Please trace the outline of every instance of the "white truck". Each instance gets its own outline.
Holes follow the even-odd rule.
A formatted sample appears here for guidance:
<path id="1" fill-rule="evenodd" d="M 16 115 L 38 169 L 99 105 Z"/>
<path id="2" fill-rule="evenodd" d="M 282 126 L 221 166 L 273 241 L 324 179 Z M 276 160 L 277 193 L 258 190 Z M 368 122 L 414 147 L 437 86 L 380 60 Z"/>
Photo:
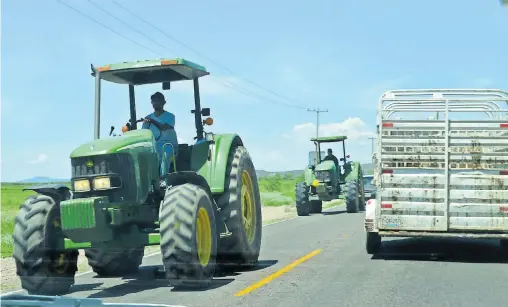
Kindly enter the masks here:
<path id="1" fill-rule="evenodd" d="M 508 253 L 508 92 L 502 90 L 478 89 L 430 89 L 426 90 L 396 90 L 385 92 L 379 100 L 377 112 L 377 143 L 373 161 L 375 170 L 376 198 L 367 202 L 365 221 L 367 254 L 374 254 L 380 250 L 382 237 L 450 237 L 499 239 L 503 250 Z"/>

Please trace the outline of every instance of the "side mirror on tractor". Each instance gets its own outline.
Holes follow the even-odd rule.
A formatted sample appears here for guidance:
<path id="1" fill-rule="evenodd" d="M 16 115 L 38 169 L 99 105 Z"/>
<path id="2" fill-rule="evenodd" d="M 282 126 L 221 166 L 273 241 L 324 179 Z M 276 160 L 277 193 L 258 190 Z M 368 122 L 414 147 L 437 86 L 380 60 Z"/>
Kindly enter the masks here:
<path id="1" fill-rule="evenodd" d="M 210 116 L 211 112 L 210 114 L 210 108 L 202 108 L 201 113 L 202 116 Z"/>

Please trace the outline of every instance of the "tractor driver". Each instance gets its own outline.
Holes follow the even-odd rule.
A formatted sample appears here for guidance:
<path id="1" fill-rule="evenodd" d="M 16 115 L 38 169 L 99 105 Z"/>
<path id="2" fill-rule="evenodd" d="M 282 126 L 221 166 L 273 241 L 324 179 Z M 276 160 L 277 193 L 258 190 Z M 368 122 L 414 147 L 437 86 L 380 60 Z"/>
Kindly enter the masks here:
<path id="1" fill-rule="evenodd" d="M 167 156 L 166 161 L 163 161 L 163 145 L 167 143 L 172 144 L 175 150 L 175 155 L 178 148 L 178 142 L 176 133 L 174 129 L 175 125 L 175 115 L 163 109 L 166 102 L 163 93 L 157 92 L 151 96 L 151 102 L 154 112 L 145 117 L 142 129 L 150 129 L 152 132 L 156 141 L 156 149 L 160 159 L 163 163 L 161 163 L 165 170 L 169 168 L 168 162 L 173 161 L 173 150 L 171 146 L 167 145 L 165 149 Z"/>
<path id="2" fill-rule="evenodd" d="M 327 156 L 322 160 L 325 161 L 329 160 L 333 161 L 336 167 L 337 172 L 339 172 L 339 164 L 338 159 L 334 156 L 331 148 L 330 147 L 327 151 Z"/>

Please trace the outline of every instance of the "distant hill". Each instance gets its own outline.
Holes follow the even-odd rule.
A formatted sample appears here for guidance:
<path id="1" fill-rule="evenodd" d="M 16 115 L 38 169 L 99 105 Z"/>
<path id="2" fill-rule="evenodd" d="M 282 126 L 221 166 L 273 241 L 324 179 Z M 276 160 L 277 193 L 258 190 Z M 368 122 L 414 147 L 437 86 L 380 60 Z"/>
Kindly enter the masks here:
<path id="1" fill-rule="evenodd" d="M 261 178 L 271 176 L 275 176 L 276 174 L 285 175 L 291 175 L 296 177 L 297 176 L 301 175 L 303 172 L 303 170 L 282 171 L 278 172 L 272 172 L 261 170 L 257 170 L 256 173 L 258 178 Z"/>
<path id="2" fill-rule="evenodd" d="M 289 174 L 295 177 L 301 175 L 303 172 L 303 170 L 279 171 L 281 172 L 271 172 L 262 170 L 258 170 L 256 171 L 258 179 L 259 178 L 261 178 L 269 176 L 273 176 L 277 174 L 284 175 L 289 175 Z M 373 164 L 371 163 L 364 163 L 366 164 L 362 164 L 363 171 L 365 175 L 373 174 Z"/>
<path id="3" fill-rule="evenodd" d="M 262 170 L 258 170 L 256 171 L 258 179 L 269 176 L 275 176 L 276 174 L 285 175 L 291 175 L 295 177 L 301 175 L 303 172 L 303 170 L 295 170 L 287 171 L 273 172 Z M 67 179 L 61 179 L 46 177 L 37 176 L 32 178 L 21 180 L 16 183 L 46 183 L 63 182 L 67 182 L 71 180 Z M 362 165 L 362 169 L 363 167 L 364 174 L 373 174 L 373 167 L 372 163 L 367 163 Z"/>
<path id="4" fill-rule="evenodd" d="M 38 176 L 32 178 L 26 179 L 19 181 L 16 182 L 19 183 L 44 183 L 63 182 L 67 182 L 71 180 L 67 179 L 59 179 L 47 177 L 42 177 Z"/>

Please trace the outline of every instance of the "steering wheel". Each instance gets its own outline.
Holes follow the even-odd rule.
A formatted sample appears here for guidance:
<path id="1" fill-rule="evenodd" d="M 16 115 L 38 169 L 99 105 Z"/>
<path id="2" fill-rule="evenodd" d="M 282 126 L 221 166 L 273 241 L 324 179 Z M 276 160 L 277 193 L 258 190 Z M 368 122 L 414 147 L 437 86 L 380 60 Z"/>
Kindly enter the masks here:
<path id="1" fill-rule="evenodd" d="M 154 139 L 157 141 L 158 141 L 162 135 L 162 131 L 155 125 L 154 125 L 159 131 L 159 136 Z M 127 131 L 130 131 L 132 127 L 130 121 L 124 126 L 127 127 Z M 139 123 L 144 122 L 145 118 L 143 118 L 136 120 L 135 123 Z M 148 127 L 149 129 L 152 124 L 153 123 L 148 123 Z"/>

